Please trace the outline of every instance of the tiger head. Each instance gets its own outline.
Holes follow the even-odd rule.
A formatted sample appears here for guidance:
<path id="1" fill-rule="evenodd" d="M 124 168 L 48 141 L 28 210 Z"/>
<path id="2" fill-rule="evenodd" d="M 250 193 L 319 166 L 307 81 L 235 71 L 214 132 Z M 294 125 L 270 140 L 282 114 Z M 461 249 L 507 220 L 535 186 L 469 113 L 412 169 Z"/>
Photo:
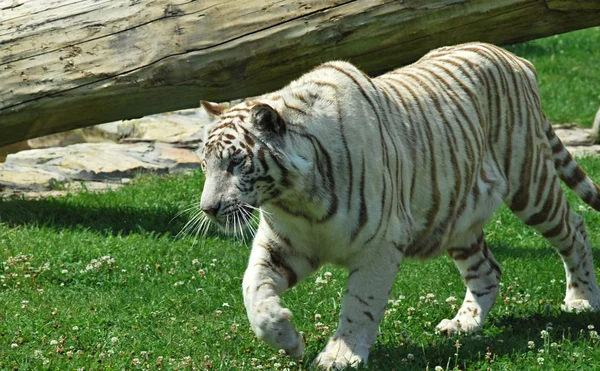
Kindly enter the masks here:
<path id="1" fill-rule="evenodd" d="M 294 181 L 298 176 L 297 167 L 285 153 L 286 144 L 287 126 L 284 120 L 274 108 L 267 104 L 246 102 L 230 108 L 224 105 L 205 102 L 201 102 L 204 109 L 215 121 L 207 131 L 201 156 L 201 166 L 205 176 L 205 183 L 201 198 L 200 207 L 206 216 L 225 231 L 234 232 L 250 220 L 253 210 L 268 202 L 276 199 L 292 189 Z"/>

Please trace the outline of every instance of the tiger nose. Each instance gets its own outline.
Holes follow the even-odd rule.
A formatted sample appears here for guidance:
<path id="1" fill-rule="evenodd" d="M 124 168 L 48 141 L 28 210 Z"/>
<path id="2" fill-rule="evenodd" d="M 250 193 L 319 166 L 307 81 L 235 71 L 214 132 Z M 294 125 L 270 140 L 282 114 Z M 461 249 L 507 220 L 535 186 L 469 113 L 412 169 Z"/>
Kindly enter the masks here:
<path id="1" fill-rule="evenodd" d="M 218 212 L 220 208 L 220 202 L 219 204 L 208 206 L 203 207 L 202 210 L 202 211 L 208 215 L 215 217 Z"/>

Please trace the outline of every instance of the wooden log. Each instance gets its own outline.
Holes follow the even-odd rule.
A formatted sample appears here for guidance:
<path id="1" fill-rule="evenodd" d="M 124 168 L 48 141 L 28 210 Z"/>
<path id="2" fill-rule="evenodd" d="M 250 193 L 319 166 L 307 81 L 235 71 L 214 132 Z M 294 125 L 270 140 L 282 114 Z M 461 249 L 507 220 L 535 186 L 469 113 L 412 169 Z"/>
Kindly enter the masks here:
<path id="1" fill-rule="evenodd" d="M 0 145 L 65 130 L 111 121 L 197 106 L 199 99 L 222 101 L 256 95 L 276 89 L 320 63 L 332 59 L 349 60 L 370 74 L 375 75 L 411 62 L 429 50 L 439 46 L 477 40 L 501 44 L 513 43 L 600 24 L 600 2 L 593 0 L 404 0 L 249 0 L 243 1 L 197 0 L 0 0 Z"/>

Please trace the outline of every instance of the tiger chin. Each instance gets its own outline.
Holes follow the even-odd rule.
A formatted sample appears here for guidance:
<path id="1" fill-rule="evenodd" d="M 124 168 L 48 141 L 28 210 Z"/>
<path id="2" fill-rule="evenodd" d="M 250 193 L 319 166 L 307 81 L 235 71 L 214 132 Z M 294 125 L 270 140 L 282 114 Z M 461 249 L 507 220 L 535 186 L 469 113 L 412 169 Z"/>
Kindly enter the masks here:
<path id="1" fill-rule="evenodd" d="M 523 221 L 541 233 L 552 245 L 564 262 L 566 278 L 565 310 L 600 310 L 600 291 L 594 269 L 591 250 L 583 220 L 569 206 L 560 187 L 559 178 L 587 204 L 600 211 L 600 189 L 575 162 L 552 129 L 541 108 L 535 72 L 531 63 L 495 46 L 478 42 L 433 50 L 414 64 L 372 79 L 348 62 L 328 62 L 318 67 L 282 89 L 230 107 L 206 102 L 201 105 L 216 121 L 208 130 L 201 156 L 206 179 L 199 207 L 214 221 L 222 225 L 235 216 L 242 222 L 250 209 L 260 209 L 260 220 L 242 285 L 244 302 L 252 329 L 261 340 L 298 358 L 303 354 L 304 341 L 291 322 L 292 312 L 281 305 L 281 295 L 327 262 L 348 268 L 349 276 L 336 331 L 314 362 L 318 368 L 337 369 L 366 363 L 398 269 L 403 258 L 429 258 L 445 252 L 453 260 L 466 285 L 465 299 L 453 318 L 441 320 L 436 329 L 441 333 L 473 332 L 480 329 L 497 296 L 502 271 L 486 243 L 482 227 L 503 202 Z"/>

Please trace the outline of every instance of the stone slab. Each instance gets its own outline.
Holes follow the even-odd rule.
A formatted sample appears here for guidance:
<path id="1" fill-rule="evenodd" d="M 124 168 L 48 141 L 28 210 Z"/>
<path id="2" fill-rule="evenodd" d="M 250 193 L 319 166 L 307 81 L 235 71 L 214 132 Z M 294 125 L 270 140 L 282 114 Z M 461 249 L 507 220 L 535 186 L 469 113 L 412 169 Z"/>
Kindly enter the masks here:
<path id="1" fill-rule="evenodd" d="M 87 181 L 120 183 L 122 178 L 131 178 L 141 173 L 151 172 L 161 174 L 173 173 L 199 167 L 199 160 L 195 154 L 193 149 L 177 147 L 167 143 L 148 143 L 143 142 L 126 144 L 106 143 L 95 143 L 77 144 L 65 147 L 29 150 L 9 155 L 4 165 L 0 171 L 0 187 L 13 189 L 37 191 L 51 190 L 61 184 L 83 181 Z"/>

